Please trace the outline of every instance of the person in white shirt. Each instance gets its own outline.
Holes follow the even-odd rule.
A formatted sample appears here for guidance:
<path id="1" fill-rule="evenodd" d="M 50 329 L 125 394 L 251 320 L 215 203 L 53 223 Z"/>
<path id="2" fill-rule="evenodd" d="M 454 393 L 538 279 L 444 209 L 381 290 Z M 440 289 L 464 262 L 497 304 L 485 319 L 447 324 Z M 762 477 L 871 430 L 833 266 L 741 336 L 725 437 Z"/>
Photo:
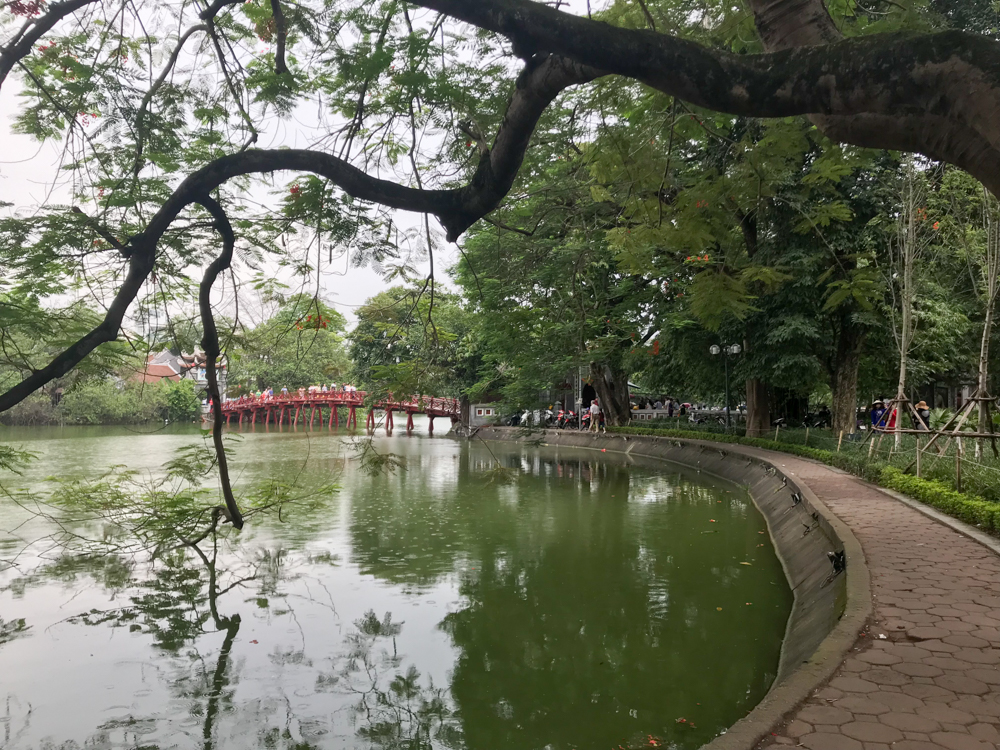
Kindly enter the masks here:
<path id="1" fill-rule="evenodd" d="M 597 431 L 599 426 L 599 419 L 601 411 L 597 398 L 595 398 L 590 405 L 590 431 Z"/>

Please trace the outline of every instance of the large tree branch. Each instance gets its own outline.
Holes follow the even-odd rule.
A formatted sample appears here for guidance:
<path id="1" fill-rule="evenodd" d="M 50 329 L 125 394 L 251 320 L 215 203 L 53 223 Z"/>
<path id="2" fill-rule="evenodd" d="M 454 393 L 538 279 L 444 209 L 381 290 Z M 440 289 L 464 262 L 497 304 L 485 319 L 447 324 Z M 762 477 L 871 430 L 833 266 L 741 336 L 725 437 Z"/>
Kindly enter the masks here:
<path id="1" fill-rule="evenodd" d="M 893 148 L 936 151 L 935 158 L 969 162 L 960 155 L 976 145 L 1000 152 L 1000 44 L 985 37 L 955 30 L 929 34 L 881 34 L 838 41 L 820 0 L 775 0 L 754 5 L 774 52 L 758 55 L 738 55 L 653 31 L 620 28 L 573 15 L 530 0 L 416 0 L 419 4 L 510 38 L 519 56 L 547 52 L 563 56 L 604 71 L 633 78 L 668 94 L 710 109 L 754 117 L 779 117 L 799 115 L 850 117 L 861 115 L 901 118 L 933 116 L 946 126 L 952 138 L 936 138 L 936 145 L 917 141 L 912 132 Z M 976 174 L 994 193 L 1000 195 L 1000 174 L 978 170 Z M 797 33 L 789 28 L 796 22 L 804 26 Z M 860 134 L 860 127 L 846 133 Z"/>
<path id="2" fill-rule="evenodd" d="M 34 45 L 42 36 L 53 28 L 62 18 L 97 0 L 68 0 L 64 2 L 52 4 L 44 14 L 27 25 L 18 34 L 11 43 L 0 50 L 0 85 L 4 82 L 14 65 L 30 53 Z"/>
<path id="3" fill-rule="evenodd" d="M 55 358 L 47 367 L 35 372 L 0 396 L 0 412 L 7 410 L 56 377 L 64 375 L 101 344 L 115 340 L 129 305 L 134 301 L 153 266 L 155 250 L 159 240 L 182 211 L 234 177 L 282 171 L 312 172 L 328 179 L 355 198 L 405 210 L 436 215 L 446 229 L 449 241 L 453 241 L 476 221 L 494 209 L 511 188 L 537 121 L 550 102 L 566 87 L 593 79 L 599 72 L 559 58 L 543 57 L 530 63 L 518 79 L 516 90 L 490 152 L 482 157 L 469 185 L 454 189 L 422 190 L 371 177 L 346 161 L 325 153 L 307 150 L 249 150 L 219 158 L 186 178 L 154 215 L 143 232 L 130 240 L 121 251 L 129 258 L 129 270 L 102 323 Z"/>
<path id="4" fill-rule="evenodd" d="M 910 115 L 863 113 L 850 116 L 835 117 L 815 115 L 810 118 L 829 138 L 865 147 L 920 152 L 934 159 L 950 162 L 964 169 L 987 185 L 995 184 L 1000 171 L 1000 151 L 973 128 L 961 122 L 954 122 L 938 113 Z M 766 49 L 770 51 L 827 44 L 843 40 L 843 35 L 836 27 L 822 0 L 750 0 L 757 30 Z"/>
<path id="5" fill-rule="evenodd" d="M 235 245 L 235 234 L 225 211 L 218 202 L 206 194 L 197 200 L 213 217 L 216 229 L 223 239 L 223 249 L 219 256 L 211 263 L 205 273 L 199 288 L 199 308 L 203 326 L 202 346 L 206 357 L 206 377 L 211 400 L 213 419 L 212 435 L 218 462 L 220 480 L 229 520 L 236 529 L 242 529 L 244 520 L 234 496 L 231 484 L 223 438 L 223 424 L 222 399 L 218 383 L 216 367 L 221 351 L 217 328 L 212 308 L 211 297 L 212 288 L 219 275 L 231 266 Z"/>
<path id="6" fill-rule="evenodd" d="M 135 298 L 152 269 L 155 247 L 140 242 L 135 245 L 130 255 L 126 277 L 101 323 L 56 357 L 45 367 L 32 373 L 0 396 L 0 412 L 7 410 L 49 382 L 68 373 L 98 346 L 116 339 L 128 307 Z"/>

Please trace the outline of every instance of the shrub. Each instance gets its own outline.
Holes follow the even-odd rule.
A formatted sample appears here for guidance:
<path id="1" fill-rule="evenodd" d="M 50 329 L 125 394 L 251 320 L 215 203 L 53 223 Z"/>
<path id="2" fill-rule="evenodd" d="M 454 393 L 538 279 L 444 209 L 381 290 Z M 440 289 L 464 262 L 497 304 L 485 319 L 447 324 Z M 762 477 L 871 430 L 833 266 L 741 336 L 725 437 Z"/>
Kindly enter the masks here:
<path id="1" fill-rule="evenodd" d="M 166 416 L 168 408 L 165 390 L 162 384 L 147 384 L 128 382 L 120 384 L 108 379 L 94 379 L 77 384 L 66 392 L 60 404 L 60 408 L 66 422 L 73 424 L 134 424 L 160 420 Z"/>
<path id="2" fill-rule="evenodd" d="M 194 381 L 187 379 L 175 382 L 167 380 L 160 381 L 159 387 L 164 391 L 166 406 L 167 418 L 172 422 L 190 422 L 199 418 L 201 414 L 201 403 L 196 393 Z"/>

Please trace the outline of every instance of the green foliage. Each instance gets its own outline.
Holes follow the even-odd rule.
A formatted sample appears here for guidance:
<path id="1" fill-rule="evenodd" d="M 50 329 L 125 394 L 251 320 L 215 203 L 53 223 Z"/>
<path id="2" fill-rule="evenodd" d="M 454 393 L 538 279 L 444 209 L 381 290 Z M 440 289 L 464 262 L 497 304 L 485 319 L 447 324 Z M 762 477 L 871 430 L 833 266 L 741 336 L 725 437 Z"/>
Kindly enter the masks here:
<path id="1" fill-rule="evenodd" d="M 356 311 L 357 324 L 349 336 L 353 375 L 359 387 L 376 394 L 391 393 L 395 396 L 423 395 L 436 396 L 457 396 L 474 381 L 482 342 L 480 332 L 456 295 L 418 286 L 394 286 L 372 297 Z"/>
<path id="2" fill-rule="evenodd" d="M 167 419 L 169 412 L 168 393 L 175 388 L 164 380 L 154 384 L 145 384 L 133 381 L 117 382 L 111 379 L 92 379 L 80 383 L 66 392 L 58 406 L 61 419 L 70 424 L 138 424 Z"/>
<path id="3" fill-rule="evenodd" d="M 38 455 L 33 452 L 24 450 L 5 444 L 0 443 L 0 471 L 8 471 L 19 474 L 21 473 L 21 468 L 32 460 Z"/>
<path id="4" fill-rule="evenodd" d="M 201 415 L 201 402 L 196 393 L 194 381 L 185 378 L 179 381 L 164 380 L 161 387 L 164 392 L 167 418 L 172 422 L 189 422 L 199 419 Z"/>
<path id="5" fill-rule="evenodd" d="M 246 393 L 273 387 L 276 393 L 284 386 L 291 390 L 311 385 L 341 381 L 347 375 L 349 364 L 343 343 L 344 317 L 321 300 L 298 293 L 287 298 L 278 297 L 276 311 L 260 325 L 234 336 L 226 352 L 229 369 L 228 387 L 232 393 Z"/>

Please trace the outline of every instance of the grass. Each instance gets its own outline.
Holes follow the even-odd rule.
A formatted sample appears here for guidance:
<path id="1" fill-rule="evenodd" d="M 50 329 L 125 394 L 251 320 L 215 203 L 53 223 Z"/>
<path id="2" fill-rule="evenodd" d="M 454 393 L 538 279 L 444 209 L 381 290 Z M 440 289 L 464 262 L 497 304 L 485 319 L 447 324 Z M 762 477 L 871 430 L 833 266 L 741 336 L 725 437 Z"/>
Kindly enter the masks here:
<path id="1" fill-rule="evenodd" d="M 982 458 L 975 460 L 971 441 L 965 440 L 961 464 L 961 484 L 957 483 L 954 440 L 945 454 L 937 454 L 934 448 L 921 454 L 921 477 L 915 477 L 916 436 L 904 435 L 900 449 L 895 451 L 893 435 L 887 435 L 874 450 L 862 432 L 856 439 L 845 438 L 840 444 L 830 430 L 810 429 L 807 436 L 805 429 L 782 429 L 767 438 L 747 438 L 741 428 L 727 431 L 720 425 L 694 425 L 681 419 L 652 421 L 643 426 L 608 428 L 609 433 L 644 434 L 735 443 L 784 452 L 815 460 L 841 469 L 880 486 L 902 493 L 993 534 L 1000 535 L 1000 460 L 994 458 L 990 446 L 984 446 Z"/>

